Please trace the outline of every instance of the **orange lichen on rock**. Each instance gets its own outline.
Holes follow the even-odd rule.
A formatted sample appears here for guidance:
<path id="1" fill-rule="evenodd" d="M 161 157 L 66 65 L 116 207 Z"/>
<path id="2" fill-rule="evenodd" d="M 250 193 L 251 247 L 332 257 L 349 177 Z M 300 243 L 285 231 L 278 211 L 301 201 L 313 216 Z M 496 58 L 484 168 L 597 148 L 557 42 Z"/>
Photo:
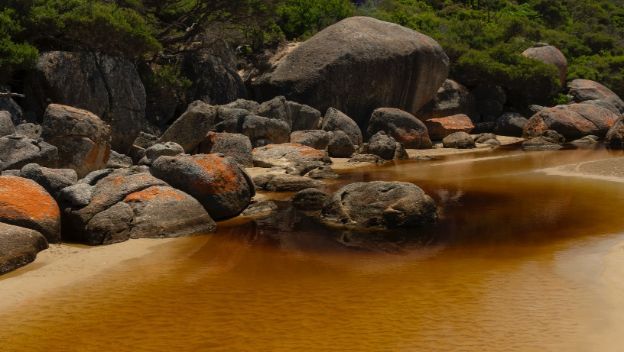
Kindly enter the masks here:
<path id="1" fill-rule="evenodd" d="M 207 185 L 202 182 L 196 186 L 201 187 L 205 187 L 205 193 L 210 194 L 219 194 L 227 192 L 237 192 L 240 188 L 240 183 L 244 181 L 237 169 L 237 165 L 229 165 L 224 158 L 214 154 L 199 154 L 192 157 L 195 163 L 202 168 L 204 172 L 211 176 L 211 182 Z"/>
<path id="2" fill-rule="evenodd" d="M 39 185 L 35 182 L 31 180 L 19 177 L 9 176 L 2 176 L 0 179 L 0 219 L 10 219 L 14 220 L 23 219 L 41 220 L 56 219 L 60 219 L 60 211 L 58 205 L 50 195 Z"/>
<path id="3" fill-rule="evenodd" d="M 138 192 L 132 193 L 125 197 L 124 202 L 145 202 L 160 198 L 161 199 L 168 199 L 172 200 L 181 201 L 185 199 L 184 195 L 178 191 L 172 188 L 158 186 L 154 186 Z"/>

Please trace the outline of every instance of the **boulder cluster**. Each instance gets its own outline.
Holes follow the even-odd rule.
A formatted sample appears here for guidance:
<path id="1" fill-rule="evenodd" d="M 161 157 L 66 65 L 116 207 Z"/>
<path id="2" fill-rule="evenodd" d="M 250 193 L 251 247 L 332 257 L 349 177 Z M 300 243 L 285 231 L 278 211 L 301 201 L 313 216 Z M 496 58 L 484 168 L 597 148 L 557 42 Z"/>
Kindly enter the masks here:
<path id="1" fill-rule="evenodd" d="M 449 60 L 438 42 L 411 29 L 365 17 L 352 17 L 329 27 L 272 62 L 272 67 L 247 82 L 255 100 L 246 99 L 241 89 L 242 79 L 230 71 L 222 85 L 229 88 L 223 97 L 203 91 L 218 84 L 208 59 L 186 62 L 198 74 L 193 86 L 196 98 L 176 120 L 150 104 L 136 67 L 127 60 L 94 53 L 43 52 L 35 70 L 26 77 L 26 98 L 18 104 L 11 98 L 0 99 L 0 274 L 32 261 L 48 244 L 66 241 L 100 245 L 147 237 L 176 237 L 216 231 L 217 222 L 235 217 L 271 213 L 276 205 L 253 201 L 256 191 L 297 192 L 292 201 L 294 208 L 314 213 L 326 225 L 347 229 L 388 229 L 419 226 L 436 221 L 437 213 L 435 202 L 416 185 L 397 182 L 365 182 L 346 185 L 333 194 L 324 193 L 322 180 L 339 177 L 331 168 L 332 158 L 348 158 L 352 162 L 384 163 L 409 158 L 409 149 L 495 147 L 500 145 L 497 135 L 525 137 L 524 150 L 558 150 L 567 140 L 578 146 L 595 144 L 602 138 L 610 148 L 624 149 L 624 102 L 608 88 L 594 81 L 577 79 L 568 83 L 567 90 L 571 103 L 553 107 L 530 106 L 524 111 L 509 111 L 505 89 L 491 84 L 468 88 L 448 78 Z M 541 44 L 522 53 L 526 56 L 557 67 L 565 84 L 567 69 L 565 57 L 554 47 Z M 252 178 L 245 169 L 254 167 L 271 169 Z"/>

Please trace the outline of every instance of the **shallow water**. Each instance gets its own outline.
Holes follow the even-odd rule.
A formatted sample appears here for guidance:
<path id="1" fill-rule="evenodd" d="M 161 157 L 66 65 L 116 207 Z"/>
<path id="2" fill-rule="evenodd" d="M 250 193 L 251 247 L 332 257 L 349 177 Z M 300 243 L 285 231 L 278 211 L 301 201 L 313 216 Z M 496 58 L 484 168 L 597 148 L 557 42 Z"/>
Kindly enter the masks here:
<path id="1" fill-rule="evenodd" d="M 278 217 L 256 222 L 221 224 L 218 234 L 181 239 L 157 247 L 150 256 L 126 262 L 104 274 L 0 313 L 0 351 L 421 351 L 619 351 L 624 344 L 624 223 L 621 213 L 624 202 L 624 184 L 569 177 L 549 176 L 536 170 L 584 161 L 624 156 L 603 151 L 524 152 L 503 150 L 494 152 L 415 162 L 345 173 L 332 189 L 343 183 L 364 180 L 403 180 L 421 185 L 441 206 L 441 221 L 437 225 L 407 234 L 413 241 L 380 245 L 323 229 L 302 215 L 283 208 Z"/>

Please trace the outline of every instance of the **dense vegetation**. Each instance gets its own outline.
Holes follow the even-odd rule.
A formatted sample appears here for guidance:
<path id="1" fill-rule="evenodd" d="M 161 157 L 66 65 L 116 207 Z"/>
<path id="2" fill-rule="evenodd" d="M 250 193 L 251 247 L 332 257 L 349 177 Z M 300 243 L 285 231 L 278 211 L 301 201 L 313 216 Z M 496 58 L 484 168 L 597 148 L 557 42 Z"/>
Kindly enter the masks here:
<path id="1" fill-rule="evenodd" d="M 338 0 L 26 0 L 0 0 L 0 80 L 6 81 L 14 71 L 33 66 L 39 50 L 60 49 L 94 50 L 127 57 L 137 61 L 148 62 L 189 49 L 208 31 L 212 33 L 227 33 L 227 38 L 245 54 L 252 54 L 285 39 L 304 39 L 319 30 L 343 18 L 354 15 L 366 15 L 397 23 L 418 30 L 435 38 L 442 44 L 452 61 L 452 77 L 470 86 L 491 82 L 503 86 L 518 103 L 543 103 L 557 99 L 559 85 L 554 68 L 519 56 L 522 51 L 538 42 L 547 42 L 561 49 L 570 61 L 569 78 L 584 77 L 602 82 L 624 96 L 624 0 L 364 0 L 360 1 Z M 162 76 L 166 78 L 178 74 L 176 68 L 164 67 Z"/>

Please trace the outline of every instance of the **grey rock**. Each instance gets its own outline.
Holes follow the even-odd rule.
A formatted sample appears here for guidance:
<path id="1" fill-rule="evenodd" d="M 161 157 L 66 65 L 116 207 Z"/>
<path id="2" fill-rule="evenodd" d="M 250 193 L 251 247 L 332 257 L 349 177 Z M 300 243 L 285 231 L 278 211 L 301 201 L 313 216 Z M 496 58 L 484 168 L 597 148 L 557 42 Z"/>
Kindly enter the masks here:
<path id="1" fill-rule="evenodd" d="M 246 135 L 235 133 L 225 133 L 209 132 L 206 136 L 205 140 L 199 145 L 199 153 L 215 153 L 230 157 L 236 161 L 240 165 L 244 167 L 253 167 L 252 146 L 250 139 Z"/>
<path id="2" fill-rule="evenodd" d="M 38 116 L 42 115 L 49 101 L 90 111 L 110 125 L 112 130 L 112 148 L 123 153 L 128 151 L 145 122 L 146 96 L 145 90 L 135 66 L 129 60 L 86 52 L 71 52 L 53 51 L 42 53 L 36 67 L 28 79 L 26 85 L 27 106 Z"/>
<path id="3" fill-rule="evenodd" d="M 333 108 L 329 108 L 326 113 L 322 121 L 321 126 L 322 130 L 333 132 L 342 131 L 349 137 L 352 145 L 358 146 L 363 143 L 363 138 L 361 130 L 354 120 L 345 114 L 338 110 Z"/>
<path id="4" fill-rule="evenodd" d="M 158 142 L 174 142 L 182 146 L 185 152 L 190 153 L 203 141 L 207 133 L 215 128 L 217 120 L 218 112 L 217 108 L 202 101 L 195 101 L 189 105 L 187 109 L 163 134 L 160 138 Z"/>
<path id="5" fill-rule="evenodd" d="M 242 99 L 238 99 L 225 105 L 223 106 L 236 109 L 242 109 L 255 113 L 261 105 L 258 102 L 250 100 Z"/>
<path id="6" fill-rule="evenodd" d="M 92 246 L 117 243 L 127 241 L 130 237 L 130 231 L 131 225 L 134 215 L 131 207 L 123 202 L 115 204 L 108 208 L 94 215 L 87 223 L 81 237 L 76 239 L 81 242 Z"/>
<path id="7" fill-rule="evenodd" d="M 58 166 L 62 168 L 70 168 L 76 170 L 80 178 L 92 171 L 104 168 L 109 158 L 111 147 L 111 131 L 109 126 L 97 116 L 88 111 L 62 105 L 50 104 L 47 108 L 44 115 L 42 137 L 48 142 L 58 148 L 59 161 Z"/>
<path id="8" fill-rule="evenodd" d="M 11 114 L 8 111 L 0 110 L 0 137 L 3 137 L 15 133 L 15 128 L 14 123 L 13 123 Z"/>
<path id="9" fill-rule="evenodd" d="M 77 184 L 63 188 L 59 193 L 57 198 L 60 204 L 68 206 L 72 208 L 81 208 L 89 204 L 93 196 L 94 191 L 95 187 L 87 183 L 77 183 Z"/>
<path id="10" fill-rule="evenodd" d="M 0 275 L 7 273 L 34 261 L 38 252 L 42 251 L 48 248 L 48 244 L 44 236 L 40 233 L 34 230 L 16 226 L 0 223 Z"/>
<path id="11" fill-rule="evenodd" d="M 308 177 L 296 175 L 284 174 L 263 174 L 253 178 L 253 181 L 257 188 L 268 191 L 277 192 L 294 192 L 309 188 L 317 188 L 321 186 L 321 182 Z"/>
<path id="12" fill-rule="evenodd" d="M 327 148 L 332 134 L 333 133 L 321 130 L 305 130 L 303 131 L 296 131 L 291 133 L 290 140 L 291 143 L 296 143 L 311 147 L 316 149 L 323 150 Z"/>
<path id="13" fill-rule="evenodd" d="M 339 175 L 328 165 L 320 167 L 319 167 L 312 170 L 304 175 L 313 179 L 335 179 L 339 178 Z"/>
<path id="14" fill-rule="evenodd" d="M 57 198 L 60 191 L 65 188 L 75 184 L 78 179 L 76 172 L 71 169 L 54 169 L 43 167 L 37 164 L 32 163 L 24 166 L 20 171 L 20 176 L 26 178 L 33 180 L 43 187 L 49 193 L 54 197 Z"/>
<path id="15" fill-rule="evenodd" d="M 330 157 L 341 158 L 349 158 L 355 153 L 356 149 L 348 135 L 342 131 L 339 130 L 332 133 L 328 146 L 327 150 Z"/>
<path id="16" fill-rule="evenodd" d="M 386 135 L 382 130 L 371 137 L 364 152 L 369 154 L 373 154 L 378 156 L 385 160 L 401 160 L 408 159 L 408 155 L 403 146 L 390 136 Z"/>
<path id="17" fill-rule="evenodd" d="M 254 93 L 262 99 L 268 99 L 282 94 L 288 99 L 309 105 L 321 111 L 333 106 L 353 117 L 364 127 L 374 108 L 382 106 L 392 106 L 414 113 L 430 100 L 447 77 L 449 60 L 440 45 L 431 38 L 410 29 L 368 17 L 350 17 L 324 29 L 289 53 L 268 73 L 252 83 Z M 352 98 L 354 92 L 360 92 L 357 98 Z"/>
<path id="18" fill-rule="evenodd" d="M 41 125 L 36 124 L 32 123 L 24 123 L 16 126 L 15 129 L 15 135 L 37 140 L 41 138 L 43 129 Z"/>
<path id="19" fill-rule="evenodd" d="M 253 149 L 254 166 L 268 168 L 276 167 L 285 169 L 288 173 L 302 175 L 314 169 L 328 165 L 331 161 L 326 152 L 298 144 L 291 143 L 289 144 L 275 144 Z"/>
<path id="20" fill-rule="evenodd" d="M 495 134 L 491 133 L 482 133 L 477 135 L 472 139 L 476 142 L 474 143 L 485 144 L 489 141 L 492 140 L 497 140 L 497 136 Z"/>
<path id="21" fill-rule="evenodd" d="M 128 168 L 132 166 L 133 166 L 133 162 L 132 158 L 126 155 L 118 153 L 115 151 L 111 151 L 106 167 L 109 168 Z"/>
<path id="22" fill-rule="evenodd" d="M 434 98 L 423 107 L 416 115 L 423 120 L 460 114 L 464 114 L 468 116 L 473 120 L 477 120 L 478 115 L 476 107 L 476 98 L 468 89 L 459 83 L 448 78 L 438 90 Z"/>
<path id="23" fill-rule="evenodd" d="M 513 136 L 518 137 L 522 136 L 524 127 L 527 125 L 528 119 L 518 113 L 504 113 L 496 122 L 496 126 L 494 130 L 496 134 L 507 136 Z"/>
<path id="24" fill-rule="evenodd" d="M 262 103 L 257 109 L 256 114 L 260 116 L 280 120 L 286 122 L 291 129 L 292 124 L 290 108 L 284 96 L 279 96 L 267 101 Z"/>
<path id="25" fill-rule="evenodd" d="M 620 114 L 624 114 L 624 101 L 606 86 L 594 81 L 582 79 L 575 79 L 568 84 L 569 91 L 568 94 L 572 97 L 574 101 L 578 103 L 598 100 L 603 101 L 616 108 Z"/>
<path id="26" fill-rule="evenodd" d="M 408 227 L 413 227 L 435 222 L 437 218 L 437 210 L 435 202 L 421 189 L 414 184 L 401 182 L 389 182 L 375 181 L 354 183 L 345 186 L 336 192 L 324 206 L 322 212 L 322 219 L 333 226 L 346 227 L 358 229 L 378 228 L 385 229 Z"/>
<path id="27" fill-rule="evenodd" d="M 292 131 L 316 130 L 320 128 L 322 113 L 316 109 L 307 105 L 296 103 L 297 102 L 288 101 L 287 103 L 291 115 L 292 127 Z"/>
<path id="28" fill-rule="evenodd" d="M 404 148 L 417 149 L 427 149 L 432 147 L 432 145 L 427 128 L 423 122 L 410 113 L 398 109 L 390 108 L 379 108 L 374 111 L 369 121 L 367 133 L 371 136 L 381 131 L 390 136 L 403 145 Z"/>
<path id="29" fill-rule="evenodd" d="M 42 165 L 54 167 L 58 161 L 58 149 L 54 146 L 42 141 L 19 136 L 11 135 L 12 136 L 0 137 L 0 170 L 20 168 L 29 163 L 37 163 Z"/>
<path id="30" fill-rule="evenodd" d="M 150 165 L 157 159 L 162 156 L 174 156 L 185 153 L 182 146 L 174 142 L 164 142 L 155 144 L 146 149 L 144 158 L 139 163 L 145 165 Z"/>
<path id="31" fill-rule="evenodd" d="M 301 210 L 312 211 L 321 210 L 326 202 L 329 198 L 328 194 L 316 188 L 310 188 L 299 191 L 293 197 L 292 202 L 294 207 Z"/>
<path id="32" fill-rule="evenodd" d="M 264 218 L 268 217 L 273 214 L 278 210 L 278 206 L 275 202 L 271 201 L 261 201 L 257 202 L 252 202 L 240 215 L 246 217 L 259 218 Z"/>
<path id="33" fill-rule="evenodd" d="M 350 163 L 370 163 L 374 164 L 381 165 L 386 163 L 386 160 L 382 158 L 377 155 L 371 154 L 365 154 L 357 153 L 352 156 L 348 161 Z"/>
<path id="34" fill-rule="evenodd" d="M 524 131 L 524 135 L 530 137 L 534 137 L 542 135 L 547 130 L 555 130 L 569 140 L 577 139 L 587 135 L 595 135 L 603 138 L 619 117 L 619 115 L 607 109 L 591 104 L 581 103 L 579 104 L 562 105 L 542 110 L 531 117 L 525 126 Z"/>
<path id="35" fill-rule="evenodd" d="M 613 149 L 624 149 L 624 118 L 619 118 L 616 122 L 610 129 L 607 134 L 605 142 L 608 148 Z"/>
<path id="36" fill-rule="evenodd" d="M 254 147 L 258 147 L 270 144 L 288 143 L 290 136 L 290 128 L 285 121 L 252 115 L 246 117 L 239 132 L 249 137 Z"/>
<path id="37" fill-rule="evenodd" d="M 467 133 L 463 132 L 456 132 L 444 138 L 442 142 L 444 147 L 446 148 L 467 149 L 471 149 L 476 147 L 475 142 L 471 136 Z"/>

